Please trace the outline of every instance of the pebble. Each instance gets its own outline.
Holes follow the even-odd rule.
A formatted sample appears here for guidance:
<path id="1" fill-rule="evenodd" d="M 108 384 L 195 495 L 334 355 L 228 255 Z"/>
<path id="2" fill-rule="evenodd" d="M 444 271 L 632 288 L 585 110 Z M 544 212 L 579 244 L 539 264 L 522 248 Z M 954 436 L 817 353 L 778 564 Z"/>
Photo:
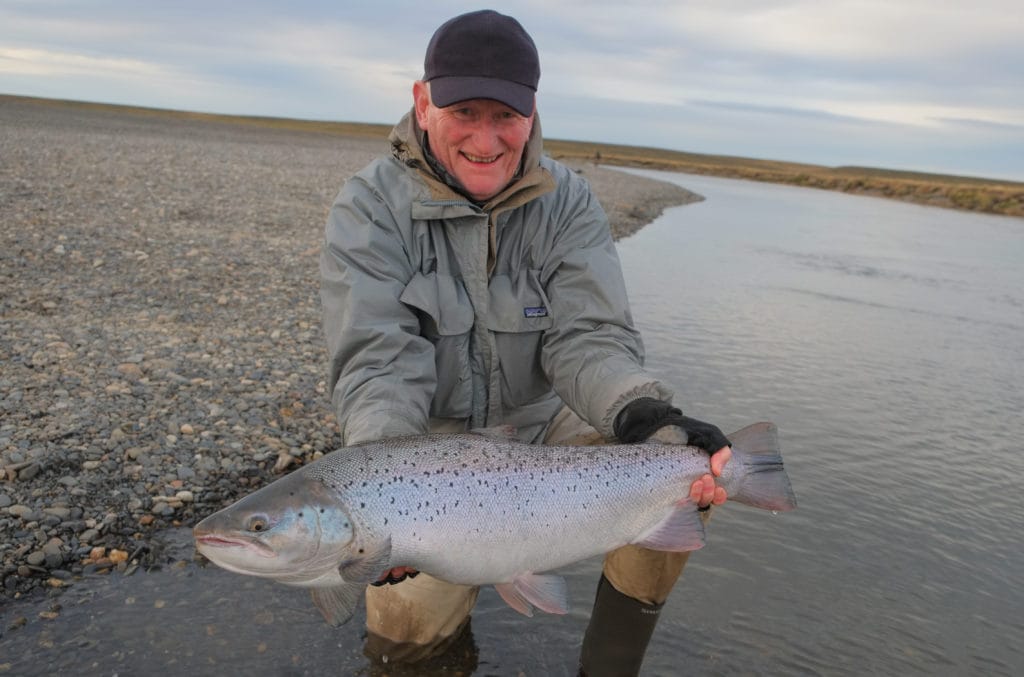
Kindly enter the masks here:
<path id="1" fill-rule="evenodd" d="M 28 522 L 35 519 L 35 514 L 32 508 L 19 504 L 8 506 L 7 511 L 10 515 L 21 518 L 23 521 Z"/>

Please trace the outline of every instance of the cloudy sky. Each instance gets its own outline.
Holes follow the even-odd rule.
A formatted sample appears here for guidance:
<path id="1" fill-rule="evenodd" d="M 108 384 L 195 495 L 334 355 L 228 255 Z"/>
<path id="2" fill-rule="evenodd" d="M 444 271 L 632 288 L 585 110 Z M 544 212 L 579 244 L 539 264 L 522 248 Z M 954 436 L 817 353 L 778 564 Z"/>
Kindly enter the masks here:
<path id="1" fill-rule="evenodd" d="M 1024 180 L 1024 6 L 1020 0 L 726 0 L 624 1 L 540 0 L 490 4 L 520 20 L 537 42 L 543 64 L 538 106 L 547 136 L 832 165 L 866 165 Z M 249 0 L 244 2 L 177 0 L 3 0 L 0 4 L 0 93 L 18 94 L 216 112 L 348 121 L 395 122 L 411 104 L 411 82 L 422 73 L 423 51 L 434 29 L 450 16 L 489 5 L 452 1 Z"/>

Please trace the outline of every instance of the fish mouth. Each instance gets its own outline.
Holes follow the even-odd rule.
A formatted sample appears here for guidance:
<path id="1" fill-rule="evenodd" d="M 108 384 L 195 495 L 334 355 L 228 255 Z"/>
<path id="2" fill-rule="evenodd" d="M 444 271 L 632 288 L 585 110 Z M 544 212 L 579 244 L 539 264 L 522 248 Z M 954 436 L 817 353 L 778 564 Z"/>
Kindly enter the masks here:
<path id="1" fill-rule="evenodd" d="M 195 540 L 201 552 L 203 548 L 220 549 L 240 548 L 249 550 L 262 557 L 269 558 L 277 557 L 277 553 L 267 546 L 254 540 L 227 537 L 219 535 L 209 534 L 205 535 L 196 535 Z"/>

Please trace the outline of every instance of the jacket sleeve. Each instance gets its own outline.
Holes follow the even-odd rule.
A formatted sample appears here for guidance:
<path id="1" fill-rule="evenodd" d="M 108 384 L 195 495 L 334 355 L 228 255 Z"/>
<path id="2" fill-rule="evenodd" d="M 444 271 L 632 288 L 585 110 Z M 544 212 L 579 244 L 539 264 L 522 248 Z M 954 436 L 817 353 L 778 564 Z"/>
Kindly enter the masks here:
<path id="1" fill-rule="evenodd" d="M 633 323 L 621 267 L 605 214 L 584 180 L 567 171 L 558 176 L 559 190 L 565 191 L 556 220 L 557 236 L 542 273 L 554 321 L 553 327 L 545 332 L 542 366 L 557 393 L 568 406 L 607 438 L 613 437 L 614 417 L 625 403 L 640 397 L 651 397 L 668 401 L 672 400 L 672 391 L 643 369 L 644 351 L 641 338 Z"/>
<path id="2" fill-rule="evenodd" d="M 328 218 L 320 263 L 322 312 L 329 359 L 328 387 L 345 445 L 404 434 L 418 434 L 426 431 L 430 402 L 437 384 L 432 344 L 420 335 L 419 321 L 414 312 L 399 300 L 413 272 L 394 213 L 361 173 L 347 182 L 334 202 Z"/>

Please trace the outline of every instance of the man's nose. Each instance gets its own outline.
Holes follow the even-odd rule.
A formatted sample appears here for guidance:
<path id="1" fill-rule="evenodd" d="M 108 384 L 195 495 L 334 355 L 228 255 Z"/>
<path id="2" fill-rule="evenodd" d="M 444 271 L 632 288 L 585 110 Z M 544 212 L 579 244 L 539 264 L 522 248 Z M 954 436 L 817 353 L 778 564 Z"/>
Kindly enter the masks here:
<path id="1" fill-rule="evenodd" d="M 499 136 L 499 128 L 497 124 L 491 121 L 481 121 L 475 127 L 473 133 L 473 140 L 477 150 L 482 154 L 489 155 L 496 151 L 500 148 L 501 142 Z"/>

